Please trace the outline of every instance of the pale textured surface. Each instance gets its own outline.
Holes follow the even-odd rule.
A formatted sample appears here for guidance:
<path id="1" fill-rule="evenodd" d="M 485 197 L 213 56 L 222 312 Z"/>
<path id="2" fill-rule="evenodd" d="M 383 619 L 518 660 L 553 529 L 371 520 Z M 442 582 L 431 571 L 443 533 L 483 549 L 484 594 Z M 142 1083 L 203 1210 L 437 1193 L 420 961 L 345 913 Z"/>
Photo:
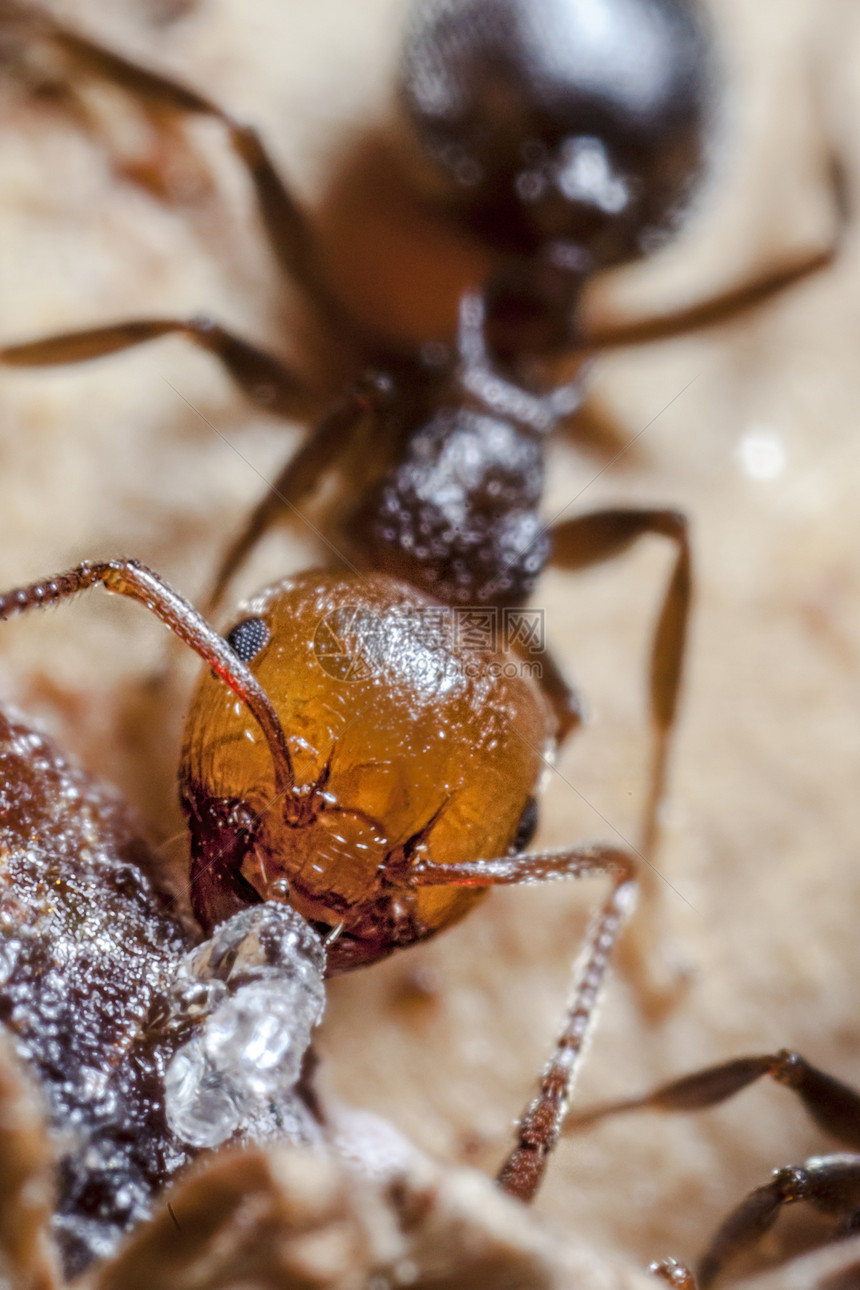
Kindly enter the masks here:
<path id="1" fill-rule="evenodd" d="M 688 995 L 660 1028 L 646 1024 L 625 981 L 608 997 L 580 1098 L 633 1091 L 705 1061 L 790 1044 L 849 1080 L 857 1071 L 856 957 L 858 717 L 857 431 L 860 270 L 853 213 L 836 266 L 734 325 L 602 361 L 592 383 L 635 444 L 613 467 L 563 441 L 554 446 L 546 511 L 638 499 L 680 505 L 694 517 L 699 590 L 662 867 L 684 899 L 666 893 L 675 945 L 694 972 Z M 81 558 L 129 553 L 148 561 L 193 597 L 206 588 L 219 550 L 295 434 L 247 408 L 209 361 L 175 341 L 71 373 L 3 376 L 0 457 L 5 488 L 0 528 L 0 583 L 41 576 Z M 385 1111 L 402 1130 L 439 1155 L 495 1168 L 553 1033 L 588 895 L 553 890 L 497 893 L 444 939 L 332 986 L 324 1030 L 325 1082 L 354 1104 Z M 207 128 L 196 132 L 213 158 L 218 194 L 204 176 L 173 206 L 123 180 L 95 140 L 48 102 L 35 109 L 12 80 L 2 79 L 4 192 L 0 221 L 0 333 L 5 340 L 136 313 L 208 310 L 290 352 L 294 336 L 232 165 Z M 683 242 L 662 261 L 617 283 L 636 308 L 692 299 L 828 242 L 832 221 L 823 181 L 824 138 L 841 151 L 852 196 L 859 181 L 860 18 L 848 0 L 725 0 L 719 7 L 732 79 L 715 177 Z M 74 7 L 98 32 L 181 72 L 259 124 L 304 196 L 317 196 L 366 123 L 383 117 L 397 0 L 204 3 L 170 26 L 154 24 L 170 5 L 90 3 Z M 539 1207 L 573 1242 L 580 1235 L 638 1266 L 666 1252 L 691 1259 L 726 1208 L 772 1168 L 825 1145 L 781 1091 L 762 1087 L 724 1111 L 686 1120 L 626 1119 L 561 1147 Z M 0 688 L 28 710 L 38 710 L 89 765 L 121 783 L 165 837 L 178 830 L 171 785 L 188 671 L 160 691 L 150 679 L 164 661 L 162 634 L 137 610 L 94 595 L 90 603 L 3 627 Z M 647 624 L 665 566 L 660 550 L 574 580 L 553 572 L 539 596 L 556 649 L 588 694 L 593 722 L 568 751 L 548 787 L 540 843 L 633 834 L 645 756 L 641 660 Z M 437 229 L 404 224 L 390 202 L 391 255 L 433 279 L 428 298 L 410 289 L 379 305 L 395 328 L 443 328 L 472 259 Z M 332 246 L 335 279 L 364 300 L 390 289 L 357 219 L 340 218 L 354 242 Z M 319 556 L 286 538 L 270 545 L 265 575 Z M 743 460 L 768 464 L 775 478 L 753 478 Z"/>

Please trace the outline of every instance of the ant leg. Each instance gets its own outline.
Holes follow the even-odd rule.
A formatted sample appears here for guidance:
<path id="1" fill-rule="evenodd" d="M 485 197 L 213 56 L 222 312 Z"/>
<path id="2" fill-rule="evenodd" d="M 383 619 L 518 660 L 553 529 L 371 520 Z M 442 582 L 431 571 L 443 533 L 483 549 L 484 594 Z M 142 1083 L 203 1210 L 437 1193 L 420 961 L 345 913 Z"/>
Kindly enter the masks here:
<path id="1" fill-rule="evenodd" d="M 319 478 L 321 461 L 329 463 L 344 444 L 365 413 L 365 409 L 356 398 L 352 397 L 339 405 L 321 421 L 315 430 L 288 461 L 277 478 L 269 487 L 222 558 L 212 589 L 206 603 L 206 613 L 214 613 L 220 606 L 228 586 L 251 552 L 285 510 L 296 512 L 298 503 Z"/>
<path id="2" fill-rule="evenodd" d="M 612 889 L 588 932 L 576 972 L 565 1020 L 554 1050 L 542 1074 L 539 1091 L 526 1108 L 519 1123 L 517 1141 L 497 1177 L 502 1190 L 530 1202 L 541 1183 L 551 1153 L 557 1141 L 590 1033 L 614 945 L 636 894 L 635 861 L 625 852 L 611 847 L 585 846 L 558 853 L 529 853 L 486 861 L 434 865 L 420 860 L 404 879 L 411 885 L 458 885 L 482 887 L 605 875 L 613 877 Z"/>
<path id="3" fill-rule="evenodd" d="M 664 789 L 670 738 L 675 721 L 683 666 L 692 583 L 691 564 L 687 519 L 681 512 L 661 509 L 612 509 L 593 512 L 556 525 L 552 529 L 553 548 L 552 561 L 567 569 L 583 569 L 619 555 L 641 536 L 651 534 L 667 538 L 676 545 L 675 563 L 663 600 L 652 644 L 649 688 L 651 717 L 654 733 L 654 749 L 649 793 L 642 826 L 641 851 L 648 861 L 656 850 L 658 836 L 658 811 Z"/>
<path id="4" fill-rule="evenodd" d="M 540 686 L 553 709 L 558 725 L 556 738 L 559 746 L 563 744 L 572 732 L 582 724 L 584 717 L 584 711 L 582 702 L 576 690 L 569 685 L 554 658 L 547 650 L 541 654 L 541 673 L 539 679 Z"/>
<path id="5" fill-rule="evenodd" d="M 728 322 L 768 302 L 807 278 L 826 269 L 835 262 L 851 215 L 848 183 L 843 159 L 833 150 L 827 159 L 827 179 L 833 207 L 835 228 L 833 244 L 825 250 L 813 253 L 800 262 L 768 270 L 750 282 L 729 289 L 708 300 L 655 318 L 646 318 L 618 324 L 595 322 L 590 325 L 587 317 L 579 320 L 583 343 L 591 351 L 669 339 Z"/>
<path id="6" fill-rule="evenodd" d="M 730 1260 L 753 1245 L 773 1226 L 783 1205 L 806 1199 L 813 1207 L 829 1212 L 834 1208 L 849 1213 L 836 1238 L 850 1234 L 858 1212 L 852 1207 L 860 1197 L 860 1161 L 848 1164 L 843 1156 L 809 1160 L 801 1169 L 791 1167 L 774 1171 L 772 1182 L 755 1190 L 724 1220 L 699 1263 L 696 1274 L 672 1257 L 649 1264 L 649 1271 L 674 1290 L 708 1290 Z M 838 1194 L 841 1204 L 831 1203 Z"/>
<path id="7" fill-rule="evenodd" d="M 801 1055 L 788 1049 L 775 1054 L 737 1059 L 705 1069 L 662 1086 L 645 1096 L 596 1107 L 569 1120 L 567 1128 L 573 1130 L 613 1114 L 645 1108 L 666 1111 L 694 1111 L 718 1105 L 765 1075 L 795 1091 L 818 1126 L 848 1146 L 860 1149 L 860 1093 L 809 1064 Z M 803 1199 L 824 1212 L 847 1216 L 849 1224 L 860 1201 L 860 1160 L 846 1164 L 846 1157 L 833 1157 L 809 1162 L 801 1169 L 777 1170 L 771 1183 L 751 1193 L 720 1227 L 700 1265 L 698 1283 L 705 1290 L 729 1259 L 750 1245 L 773 1224 L 782 1205 Z"/>
<path id="8" fill-rule="evenodd" d="M 259 725 L 272 754 L 277 792 L 292 793 L 294 783 L 291 755 L 281 723 L 265 691 L 223 638 L 217 634 L 194 607 L 151 570 L 136 560 L 121 558 L 104 562 L 85 562 L 55 577 L 0 593 L 0 620 L 71 597 L 100 583 L 109 591 L 137 600 L 158 617 L 176 636 L 193 649 L 239 698 Z"/>
<path id="9" fill-rule="evenodd" d="M 573 1130 L 615 1114 L 642 1109 L 670 1112 L 692 1112 L 719 1105 L 762 1077 L 767 1076 L 796 1092 L 813 1121 L 825 1132 L 847 1146 L 860 1151 L 860 1093 L 810 1064 L 803 1056 L 786 1048 L 774 1054 L 739 1058 L 698 1071 L 666 1084 L 643 1096 L 601 1105 L 572 1117 L 568 1126 Z"/>
<path id="10" fill-rule="evenodd" d="M 643 998 L 650 1011 L 658 1012 L 668 1006 L 681 983 L 676 969 L 660 985 L 653 979 L 660 959 L 657 943 L 660 939 L 657 912 L 657 884 L 653 861 L 659 842 L 659 808 L 664 794 L 671 737 L 675 725 L 684 658 L 692 583 L 691 561 L 687 518 L 678 511 L 663 509 L 612 509 L 593 512 L 553 526 L 553 562 L 570 570 L 583 569 L 619 555 L 641 536 L 651 534 L 670 539 L 677 551 L 655 629 L 651 653 L 649 689 L 653 742 L 652 763 L 641 829 L 640 850 L 648 868 L 642 879 L 643 909 L 636 938 L 629 939 L 623 953 L 627 973 L 645 982 Z"/>
<path id="11" fill-rule="evenodd" d="M 855 1150 L 860 1149 L 860 1093 L 811 1065 L 798 1053 L 784 1049 L 774 1054 L 739 1058 L 692 1073 L 639 1097 L 601 1105 L 571 1117 L 565 1127 L 567 1133 L 612 1115 L 640 1109 L 691 1112 L 719 1105 L 765 1075 L 793 1090 L 800 1098 L 813 1121 L 828 1134 Z M 811 1159 L 801 1168 L 777 1169 L 771 1182 L 751 1193 L 728 1217 L 717 1232 L 699 1266 L 698 1285 L 705 1290 L 731 1258 L 756 1241 L 773 1224 L 782 1205 L 803 1199 L 822 1212 L 843 1217 L 845 1234 L 851 1229 L 860 1201 L 860 1158 L 842 1156 Z M 677 1284 L 666 1274 L 670 1285 Z"/>
<path id="12" fill-rule="evenodd" d="M 775 1170 L 769 1183 L 751 1192 L 722 1223 L 697 1267 L 697 1279 L 701 1290 L 707 1290 L 729 1261 L 752 1245 L 772 1227 L 783 1206 L 802 1201 L 824 1214 L 845 1218 L 836 1236 L 850 1234 L 850 1228 L 860 1200 L 860 1158 L 842 1155 L 809 1158 L 801 1167 L 789 1166 Z"/>
<path id="13" fill-rule="evenodd" d="M 297 513 L 298 504 L 320 477 L 321 463 L 331 464 L 345 447 L 354 431 L 365 417 L 377 413 L 391 392 L 386 378 L 370 374 L 326 415 L 286 464 L 277 478 L 269 487 L 222 558 L 212 589 L 206 603 L 206 613 L 214 613 L 221 604 L 228 585 L 254 548 L 277 519 L 287 510 Z M 341 561 L 349 562 L 314 526 L 314 531 Z M 310 525 L 310 521 L 299 515 L 304 522 Z"/>
<path id="14" fill-rule="evenodd" d="M 208 317 L 201 316 L 188 319 L 141 319 L 115 323 L 105 326 L 55 335 L 37 340 L 0 347 L 0 365 L 18 367 L 43 366 L 81 363 L 137 346 L 170 334 L 181 334 L 218 359 L 239 388 L 253 401 L 283 415 L 295 414 L 304 408 L 306 397 L 304 384 L 278 359 L 232 333 Z"/>
<path id="15" fill-rule="evenodd" d="M 644 318 L 616 324 L 598 322 L 589 326 L 587 319 L 583 321 L 581 333 L 583 345 L 592 352 L 670 339 L 729 322 L 780 295 L 806 278 L 824 270 L 834 263 L 838 247 L 834 246 L 815 254 L 802 263 L 774 271 L 750 283 L 741 285 L 711 299 L 656 318 Z"/>
<path id="16" fill-rule="evenodd" d="M 34 33 L 60 48 L 78 64 L 109 81 L 152 107 L 182 114 L 208 117 L 220 121 L 226 128 L 229 143 L 249 176 L 270 247 L 283 272 L 300 287 L 331 329 L 351 339 L 355 332 L 345 311 L 329 290 L 320 266 L 316 243 L 302 208 L 278 174 L 261 139 L 253 128 L 239 123 L 210 98 L 170 77 L 151 70 L 68 28 L 42 10 L 33 21 Z"/>

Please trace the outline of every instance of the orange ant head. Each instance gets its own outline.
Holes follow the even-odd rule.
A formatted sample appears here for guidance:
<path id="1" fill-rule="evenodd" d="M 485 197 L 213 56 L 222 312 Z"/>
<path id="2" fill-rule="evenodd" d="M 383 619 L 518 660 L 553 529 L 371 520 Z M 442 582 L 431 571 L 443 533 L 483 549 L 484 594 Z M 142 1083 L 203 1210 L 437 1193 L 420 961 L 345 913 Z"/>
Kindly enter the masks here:
<path id="1" fill-rule="evenodd" d="M 458 640 L 466 620 L 408 586 L 382 576 L 350 577 L 314 572 L 287 579 L 255 598 L 226 637 L 267 692 L 286 733 L 292 762 L 293 786 L 278 791 L 269 748 L 246 710 L 210 671 L 201 678 L 188 718 L 180 774 L 182 797 L 192 836 L 191 879 L 195 912 L 206 930 L 237 909 L 260 900 L 285 899 L 318 926 L 343 929 L 329 956 L 334 971 L 373 961 L 397 947 L 426 937 L 463 915 L 481 894 L 481 888 L 409 885 L 410 870 L 422 859 L 438 864 L 496 858 L 511 851 L 552 743 L 553 723 L 545 700 L 516 657 L 469 647 Z"/>

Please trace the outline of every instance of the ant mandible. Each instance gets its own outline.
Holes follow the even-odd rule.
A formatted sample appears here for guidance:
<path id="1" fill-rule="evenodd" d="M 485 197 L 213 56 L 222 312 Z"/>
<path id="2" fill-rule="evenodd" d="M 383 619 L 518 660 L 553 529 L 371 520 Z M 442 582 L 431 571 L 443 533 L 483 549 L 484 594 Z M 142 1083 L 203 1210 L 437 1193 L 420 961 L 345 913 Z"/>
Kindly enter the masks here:
<path id="1" fill-rule="evenodd" d="M 666 1112 L 693 1112 L 721 1104 L 761 1078 L 768 1077 L 797 1094 L 815 1125 L 849 1149 L 847 1153 L 811 1157 L 802 1166 L 786 1166 L 774 1170 L 770 1181 L 751 1192 L 722 1222 L 694 1271 L 670 1258 L 654 1264 L 651 1269 L 677 1290 L 708 1290 L 729 1263 L 769 1232 L 784 1206 L 800 1202 L 837 1221 L 835 1239 L 852 1234 L 860 1228 L 860 1093 L 809 1063 L 801 1054 L 784 1048 L 777 1053 L 736 1058 L 670 1082 L 645 1095 L 593 1107 L 568 1119 L 567 1130 L 573 1133 L 604 1118 L 643 1108 Z"/>
<path id="2" fill-rule="evenodd" d="M 383 574 L 349 577 L 311 571 L 288 579 L 256 597 L 223 639 L 161 578 L 131 559 L 81 565 L 65 574 L 0 594 L 0 619 L 63 600 L 98 585 L 141 602 L 207 662 L 188 715 L 179 777 L 182 805 L 190 829 L 190 903 L 205 934 L 267 901 L 290 907 L 326 940 L 328 974 L 352 969 L 433 935 L 461 917 L 489 887 L 597 875 L 609 876 L 613 886 L 588 935 L 562 1030 L 498 1181 L 505 1191 L 528 1202 L 538 1189 L 562 1123 L 613 949 L 636 888 L 633 857 L 612 846 L 579 846 L 555 854 L 526 851 L 535 824 L 534 791 L 554 742 L 553 711 L 529 675 L 512 676 L 446 635 L 422 636 L 415 620 L 439 603 Z M 336 632 L 348 659 L 361 664 L 347 678 L 323 665 L 311 642 L 325 624 Z"/>
<path id="3" fill-rule="evenodd" d="M 336 466 L 345 485 L 318 526 L 354 567 L 393 573 L 450 604 L 498 609 L 523 603 L 548 560 L 576 570 L 617 556 L 643 535 L 655 534 L 672 542 L 676 554 L 653 638 L 649 686 L 654 748 L 639 851 L 647 861 L 654 855 L 671 732 L 676 718 L 691 591 L 690 549 L 685 515 L 668 508 L 614 508 L 558 521 L 548 532 L 539 516 L 546 435 L 561 421 L 572 418 L 581 400 L 580 373 L 558 388 L 535 388 L 533 376 L 558 358 L 636 339 L 636 329 L 604 335 L 580 333 L 576 310 L 584 288 L 598 271 L 636 258 L 672 226 L 700 168 L 712 76 L 708 35 L 696 0 L 600 0 L 599 15 L 578 0 L 468 0 L 457 6 L 426 0 L 411 9 L 401 63 L 399 95 L 415 141 L 410 164 L 436 176 L 437 199 L 449 215 L 492 248 L 495 265 L 483 287 L 462 296 L 456 354 L 427 344 L 410 353 L 355 320 L 328 282 L 312 227 L 254 129 L 238 122 L 210 97 L 115 53 L 48 16 L 8 1 L 6 8 L 27 18 L 33 33 L 61 50 L 79 66 L 160 112 L 217 120 L 250 180 L 270 247 L 277 261 L 363 378 L 325 414 L 260 503 L 223 560 L 208 607 L 214 608 L 246 556 L 276 517 L 309 501 L 324 471 Z M 272 355 L 210 319 L 144 318 L 0 348 L 0 365 L 31 366 L 85 361 L 172 334 L 182 334 L 217 358 L 244 392 L 276 413 L 305 416 L 313 395 L 305 380 Z M 638 333 L 665 335 L 758 299 L 808 270 L 806 266 L 770 282 Z M 581 721 L 580 703 L 548 652 L 542 655 L 542 684 L 556 711 L 562 738 Z"/>

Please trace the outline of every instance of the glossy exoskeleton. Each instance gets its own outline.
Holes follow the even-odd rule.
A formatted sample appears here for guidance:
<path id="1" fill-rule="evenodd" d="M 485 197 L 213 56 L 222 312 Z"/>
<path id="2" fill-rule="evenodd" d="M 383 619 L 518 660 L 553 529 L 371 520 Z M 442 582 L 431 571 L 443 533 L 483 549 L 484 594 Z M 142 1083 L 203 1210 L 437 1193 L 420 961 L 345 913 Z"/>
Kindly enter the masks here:
<path id="1" fill-rule="evenodd" d="M 731 1262 L 767 1234 L 786 1205 L 802 1202 L 836 1222 L 835 1239 L 860 1231 L 860 1092 L 815 1067 L 796 1051 L 782 1050 L 776 1053 L 734 1059 L 675 1080 L 641 1097 L 598 1106 L 574 1116 L 568 1123 L 571 1132 L 609 1116 L 639 1109 L 690 1112 L 716 1106 L 765 1076 L 795 1092 L 816 1125 L 849 1150 L 843 1153 L 815 1156 L 798 1166 L 775 1168 L 770 1181 L 751 1192 L 724 1220 L 697 1265 L 695 1273 L 672 1258 L 653 1265 L 653 1270 L 679 1290 L 707 1290 Z"/>
<path id="2" fill-rule="evenodd" d="M 444 632 L 424 630 L 443 608 L 416 589 L 382 575 L 343 577 L 314 571 L 285 580 L 257 597 L 223 640 L 166 582 L 133 560 L 83 564 L 63 575 L 0 594 L 0 619 L 64 599 L 98 584 L 143 603 L 207 663 L 187 718 L 180 774 L 181 801 L 190 829 L 190 902 L 202 928 L 216 946 L 237 927 L 257 945 L 264 936 L 243 921 L 261 910 L 297 918 L 305 932 L 286 929 L 288 944 L 309 938 L 326 952 L 328 974 L 366 964 L 436 933 L 461 917 L 490 886 L 607 875 L 613 886 L 590 931 L 561 1033 L 498 1181 L 504 1190 L 527 1201 L 535 1194 L 556 1141 L 613 947 L 635 891 L 632 857 L 614 847 L 582 846 L 555 854 L 526 851 L 535 822 L 534 795 L 546 758 L 553 751 L 555 723 L 551 708 L 530 676 L 504 668 L 505 658 L 470 648 Z M 236 952 L 210 949 L 184 970 L 180 1004 L 163 1001 L 165 961 L 174 956 L 170 934 L 147 966 L 159 1004 L 154 1014 L 145 990 L 133 999 L 147 1043 L 156 1032 L 161 1056 L 145 1070 L 147 1089 L 163 1073 L 169 1126 L 194 1147 L 217 1145 L 242 1125 L 235 1115 L 235 1038 L 225 1042 L 220 993 L 215 1003 L 216 1038 L 192 1039 L 176 1054 L 176 1027 L 182 1039 L 200 1011 L 200 981 L 211 987 L 212 960 L 227 960 L 227 987 Z M 245 1002 L 227 999 L 229 1025 L 255 1052 L 271 1031 L 262 1023 L 275 998 L 242 977 L 235 985 Z M 13 845 L 38 847 L 38 835 L 18 801 L 31 772 L 24 761 L 5 786 L 13 817 L 23 820 Z M 21 995 L 41 1000 L 48 984 L 37 963 L 22 974 Z M 102 936 L 84 935 L 74 953 L 99 959 Z M 282 1008 L 270 1023 L 291 1040 L 293 1023 Z M 311 997 L 300 1045 L 302 1052 L 319 1009 Z M 287 971 L 276 946 L 260 971 Z M 19 922 L 39 917 L 30 897 L 21 901 Z M 136 1055 L 119 1052 L 113 1062 L 123 1072 Z M 50 1088 L 58 1077 L 35 1061 Z M 172 1172 L 162 1159 L 161 1178 Z M 173 1149 L 174 1165 L 186 1157 Z"/>

